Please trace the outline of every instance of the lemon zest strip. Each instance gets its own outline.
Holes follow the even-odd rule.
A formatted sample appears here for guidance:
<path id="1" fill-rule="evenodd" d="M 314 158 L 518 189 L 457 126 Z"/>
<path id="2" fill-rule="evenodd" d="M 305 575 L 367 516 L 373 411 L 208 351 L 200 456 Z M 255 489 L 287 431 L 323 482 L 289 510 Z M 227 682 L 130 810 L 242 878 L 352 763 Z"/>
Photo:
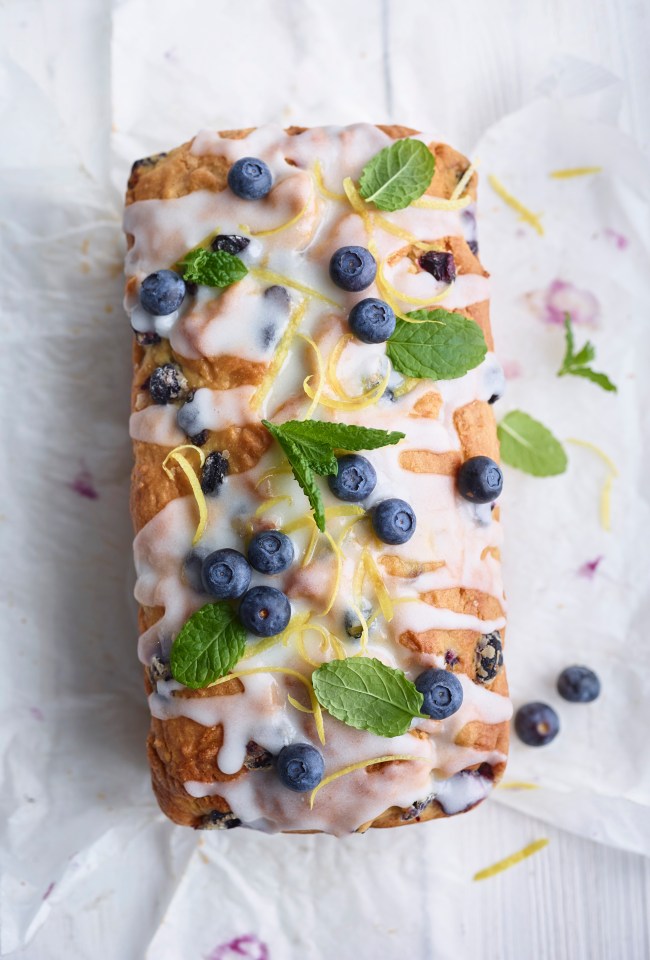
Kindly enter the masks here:
<path id="1" fill-rule="evenodd" d="M 451 283 L 447 284 L 441 293 L 424 298 L 411 296 L 399 290 L 390 283 L 386 278 L 384 271 L 385 259 L 378 264 L 377 277 L 378 286 L 383 287 L 390 295 L 393 299 L 419 307 L 423 307 L 440 302 L 446 298 L 452 287 Z M 407 321 L 414 322 L 413 318 L 401 317 Z M 401 315 L 401 310 L 397 309 L 397 313 Z"/>
<path id="2" fill-rule="evenodd" d="M 342 552 L 339 546 L 329 532 L 326 530 L 324 535 L 328 540 L 336 558 L 336 569 L 334 587 L 330 598 L 327 605 L 319 616 L 326 616 L 331 610 L 338 594 L 342 574 L 343 558 Z"/>
<path id="3" fill-rule="evenodd" d="M 347 196 L 343 193 L 337 193 L 331 190 L 325 185 L 322 173 L 322 167 L 319 159 L 317 158 L 314 164 L 313 173 L 318 189 L 326 198 L 336 201 L 345 201 Z"/>
<path id="4" fill-rule="evenodd" d="M 586 166 L 584 167 L 566 168 L 553 171 L 548 175 L 552 178 L 559 179 L 565 179 L 594 174 L 602 172 L 603 168 L 600 166 Z"/>
<path id="5" fill-rule="evenodd" d="M 451 201 L 456 200 L 462 196 L 465 189 L 472 177 L 475 171 L 476 171 L 477 163 L 471 162 L 470 164 L 452 192 L 450 197 Z"/>
<path id="6" fill-rule="evenodd" d="M 287 475 L 292 473 L 291 468 L 288 464 L 283 464 L 267 470 L 258 480 L 255 484 L 255 489 L 258 489 L 264 481 L 269 480 L 281 475 Z"/>
<path id="7" fill-rule="evenodd" d="M 290 695 L 287 695 L 287 700 L 294 708 L 303 713 L 309 714 L 313 714 L 313 711 L 309 708 L 305 707 L 301 704 L 294 698 Z"/>
<path id="8" fill-rule="evenodd" d="M 313 809 L 316 794 L 323 788 L 335 780 L 343 776 L 364 768 L 381 763 L 393 761 L 415 761 L 426 762 L 426 758 L 421 756 L 402 754 L 396 754 L 394 755 L 386 755 L 353 764 L 331 774 L 323 779 L 312 791 L 310 795 L 310 809 Z"/>
<path id="9" fill-rule="evenodd" d="M 373 214 L 372 218 L 374 225 L 385 231 L 402 239 L 411 244 L 420 245 L 416 237 L 408 231 L 395 224 L 378 214 Z"/>
<path id="10" fill-rule="evenodd" d="M 413 391 L 418 386 L 422 379 L 419 378 L 412 378 L 408 377 L 392 391 L 394 397 L 399 398 Z"/>
<path id="11" fill-rule="evenodd" d="M 602 528 L 607 531 L 611 531 L 611 496 L 613 480 L 619 476 L 619 472 L 615 463 L 612 458 L 599 447 L 593 443 L 575 438 L 567 438 L 567 442 L 580 446 L 591 451 L 601 459 L 610 470 L 604 482 L 600 499 L 600 519 Z"/>
<path id="12" fill-rule="evenodd" d="M 292 218 L 276 227 L 268 229 L 256 231 L 251 231 L 249 227 L 245 226 L 244 231 L 255 237 L 268 236 L 280 233 L 291 227 L 303 217 L 311 204 L 313 197 L 313 188 L 304 205 L 298 213 Z"/>
<path id="13" fill-rule="evenodd" d="M 328 409 L 345 410 L 358 410 L 366 408 L 376 403 L 382 396 L 389 381 L 391 369 L 389 365 L 381 380 L 364 393 L 356 396 L 350 397 L 346 400 L 324 396 L 320 397 L 320 404 Z M 315 392 L 310 385 L 311 376 L 307 376 L 303 383 L 303 389 L 310 399 L 314 398 Z"/>
<path id="14" fill-rule="evenodd" d="M 360 518 L 365 515 L 365 510 L 358 505 L 347 504 L 349 505 L 338 505 L 325 508 L 325 515 L 327 520 L 350 516 Z M 311 524 L 316 525 L 313 516 L 310 512 L 302 515 L 289 523 L 283 528 L 285 532 L 290 533 L 300 528 Z"/>
<path id="15" fill-rule="evenodd" d="M 362 561 L 369 577 L 372 582 L 382 614 L 387 622 L 391 622 L 394 614 L 393 605 L 382 577 L 372 556 L 367 548 L 364 548 L 362 555 Z"/>
<path id="16" fill-rule="evenodd" d="M 291 505 L 293 502 L 293 498 L 287 494 L 273 497 L 265 501 L 255 510 L 254 515 L 255 517 L 259 517 L 281 502 L 287 502 Z"/>
<path id="17" fill-rule="evenodd" d="M 307 305 L 306 301 L 302 301 L 292 313 L 285 331 L 262 381 L 252 396 L 250 403 L 252 409 L 257 410 L 265 399 L 289 351 L 293 339 L 304 317 Z"/>
<path id="18" fill-rule="evenodd" d="M 531 782 L 521 781 L 516 781 L 503 781 L 497 784 L 497 789 L 514 790 L 531 790 L 540 789 L 539 785 Z"/>
<path id="19" fill-rule="evenodd" d="M 309 297 L 317 299 L 330 305 L 340 310 L 342 307 L 335 301 L 327 297 L 318 291 L 312 288 L 293 280 L 286 276 L 261 267 L 252 267 L 248 270 L 252 275 L 266 282 L 279 284 L 295 289 Z"/>
<path id="20" fill-rule="evenodd" d="M 252 668 L 230 673 L 225 676 L 218 679 L 208 686 L 213 687 L 235 678 L 263 673 L 279 673 L 287 675 L 299 680 L 306 688 L 309 694 L 318 735 L 321 743 L 325 744 L 325 737 L 322 713 L 319 702 L 316 698 L 311 681 L 301 673 L 293 669 L 284 667 L 264 666 L 265 667 Z"/>
<path id="21" fill-rule="evenodd" d="M 355 185 L 350 177 L 346 177 L 343 181 L 343 187 L 346 195 L 354 211 L 362 218 L 368 237 L 368 248 L 372 255 L 377 259 L 377 250 L 373 234 L 373 219 L 363 200 L 359 194 Z"/>
<path id="22" fill-rule="evenodd" d="M 196 545 L 203 535 L 207 524 L 208 513 L 206 500 L 196 473 L 185 456 L 178 451 L 185 450 L 193 450 L 198 452 L 201 467 L 205 461 L 205 455 L 199 447 L 191 444 L 183 444 L 170 451 L 165 458 L 162 465 L 163 469 L 169 478 L 173 480 L 173 471 L 166 465 L 170 458 L 176 462 L 187 478 L 197 505 L 199 516 L 197 527 L 192 540 L 192 545 Z"/>
<path id="23" fill-rule="evenodd" d="M 528 845 L 521 850 L 509 856 L 489 867 L 479 871 L 474 875 L 473 880 L 478 881 L 488 878 L 513 866 L 547 846 L 550 842 L 548 838 L 541 838 Z"/>
<path id="24" fill-rule="evenodd" d="M 431 196 L 426 194 L 411 202 L 410 206 L 423 209 L 454 210 L 463 209 L 472 202 L 472 198 L 467 195 L 463 197 L 451 199 L 441 198 Z"/>
<path id="25" fill-rule="evenodd" d="M 314 340 L 306 334 L 299 332 L 298 335 L 312 347 L 316 358 L 318 377 L 318 385 L 311 403 L 303 419 L 307 420 L 311 419 L 320 402 L 321 397 L 324 385 L 325 375 L 323 359 L 320 349 Z"/>
<path id="26" fill-rule="evenodd" d="M 246 649 L 246 651 L 241 658 L 241 660 L 247 660 L 263 652 L 279 643 L 287 644 L 291 636 L 309 617 L 309 613 L 294 615 L 283 632 L 272 637 L 262 640 Z"/>
<path id="27" fill-rule="evenodd" d="M 327 364 L 327 378 L 335 393 L 342 399 L 349 399 L 349 396 L 344 389 L 339 381 L 336 369 L 341 356 L 347 344 L 354 340 L 354 334 L 347 333 L 342 335 L 330 353 Z"/>
<path id="28" fill-rule="evenodd" d="M 488 175 L 488 181 L 491 187 L 504 202 L 512 209 L 519 213 L 521 220 L 529 224 L 540 236 L 544 235 L 544 229 L 539 219 L 540 215 L 532 212 L 510 193 L 506 189 L 499 179 L 493 175 Z"/>
<path id="29" fill-rule="evenodd" d="M 314 524 L 310 534 L 310 539 L 301 564 L 304 569 L 312 560 L 316 547 L 320 533 L 318 528 L 314 522 Z"/>

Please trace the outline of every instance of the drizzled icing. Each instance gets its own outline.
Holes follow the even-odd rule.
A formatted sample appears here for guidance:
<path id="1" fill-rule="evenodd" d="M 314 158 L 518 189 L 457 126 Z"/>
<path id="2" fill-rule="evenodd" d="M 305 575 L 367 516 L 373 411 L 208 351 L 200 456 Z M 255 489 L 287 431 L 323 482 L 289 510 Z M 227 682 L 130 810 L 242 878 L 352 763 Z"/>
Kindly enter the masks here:
<path id="1" fill-rule="evenodd" d="M 195 191 L 178 199 L 135 201 L 125 212 L 125 228 L 134 241 L 126 260 L 127 275 L 135 279 L 125 302 L 135 329 L 167 335 L 179 360 L 229 355 L 268 365 L 297 304 L 306 303 L 300 330 L 315 340 L 325 361 L 348 327 L 344 319 L 357 300 L 382 294 L 376 284 L 359 294 L 346 293 L 331 283 L 327 268 L 332 251 L 344 244 L 368 245 L 367 227 L 346 201 L 323 196 L 313 172 L 317 160 L 326 189 L 340 195 L 344 177 L 357 178 L 366 162 L 393 140 L 372 125 L 318 128 L 293 137 L 272 126 L 259 128 L 240 141 L 203 130 L 192 143 L 191 153 L 221 155 L 230 163 L 244 156 L 258 156 L 270 166 L 275 184 L 265 201 L 244 202 L 229 192 Z M 404 441 L 369 453 L 379 482 L 364 508 L 388 496 L 401 496 L 412 504 L 418 519 L 415 535 L 403 546 L 380 544 L 372 535 L 368 518 L 329 515 L 328 530 L 342 546 L 340 589 L 325 617 L 335 578 L 335 555 L 321 536 L 310 564 L 301 566 L 314 529 L 306 500 L 289 472 L 262 479 L 283 461 L 275 446 L 248 472 L 228 476 L 218 497 L 209 498 L 206 532 L 193 552 L 201 556 L 224 546 L 244 551 L 255 521 L 291 530 L 297 562 L 270 580 L 254 573 L 252 584 L 271 582 L 290 596 L 294 616 L 310 617 L 333 634 L 351 656 L 359 651 L 358 642 L 347 636 L 343 623 L 356 601 L 354 583 L 363 547 L 369 550 L 395 603 L 392 623 L 377 615 L 370 628 L 368 654 L 405 671 L 411 679 L 428 666 L 444 666 L 442 659 L 402 646 L 399 637 L 434 630 L 489 632 L 504 627 L 504 615 L 490 620 L 426 603 L 422 594 L 461 586 L 491 596 L 505 610 L 499 564 L 500 526 L 490 515 L 459 499 L 450 473 L 414 473 L 399 458 L 409 450 L 461 457 L 454 412 L 476 400 L 488 400 L 503 382 L 498 361 L 489 353 L 481 365 L 455 381 L 423 381 L 396 399 L 403 377 L 393 372 L 387 393 L 373 406 L 341 412 L 318 406 L 315 417 L 404 432 Z M 356 829 L 393 805 L 405 808 L 434 795 L 447 813 L 458 812 L 485 796 L 491 780 L 466 768 L 505 759 L 498 751 L 461 746 L 454 741 L 468 723 L 500 724 L 510 717 L 510 701 L 461 675 L 463 706 L 446 721 L 415 720 L 410 733 L 389 740 L 345 726 L 325 714 L 326 745 L 319 745 L 313 718 L 287 703 L 288 692 L 306 706 L 305 689 L 282 673 L 242 676 L 243 693 L 209 697 L 179 697 L 176 681 L 159 681 L 149 700 L 152 714 L 162 720 L 183 715 L 209 728 L 221 724 L 224 740 L 217 759 L 221 773 L 236 776 L 224 782 L 185 784 L 191 796 L 220 795 L 244 823 L 264 830 L 315 829 L 340 834 Z M 181 497 L 170 501 L 135 538 L 136 598 L 144 607 L 162 607 L 164 615 L 139 638 L 139 655 L 144 663 L 169 655 L 171 643 L 189 616 L 206 602 L 183 569 L 197 524 L 193 498 Z M 253 239 L 240 256 L 251 272 L 224 292 L 202 287 L 169 318 L 150 318 L 138 307 L 138 286 L 147 273 L 173 265 L 190 249 L 215 232 L 243 234 Z M 309 346 L 295 337 L 281 370 L 258 411 L 251 410 L 252 385 L 226 390 L 198 389 L 193 399 L 192 432 L 256 423 L 262 416 L 279 421 L 304 417 L 308 406 L 301 381 L 315 370 Z M 357 771 L 326 785 L 310 812 L 308 797 L 284 789 L 272 769 L 239 774 L 251 739 L 275 755 L 286 742 L 309 741 L 323 751 L 327 775 L 353 763 L 387 754 L 412 754 L 424 759 Z M 389 258 L 384 276 L 404 297 L 437 297 L 445 287 L 400 254 L 407 242 L 376 224 L 372 235 L 379 259 Z M 383 219 L 427 244 L 446 237 L 463 237 L 474 212 L 414 208 L 383 214 Z M 361 395 L 386 370 L 385 346 L 349 342 L 336 365 L 339 382 L 349 396 Z M 178 406 L 149 406 L 130 417 L 133 438 L 169 448 L 187 440 L 176 421 Z M 300 655 L 295 636 L 241 662 L 238 668 L 287 667 L 309 676 L 312 668 Z M 463 309 L 488 299 L 488 279 L 478 273 L 459 275 L 440 306 Z M 334 654 L 319 647 L 320 634 L 304 636 L 305 654 L 318 663 Z M 270 285 L 264 271 L 287 278 L 286 297 L 264 296 Z M 433 392 L 440 398 L 437 416 L 418 414 L 418 402 Z M 381 561 L 388 557 L 415 571 L 406 576 L 389 575 Z M 325 484 L 321 485 L 326 508 L 341 508 Z M 377 604 L 368 580 L 362 598 L 370 610 Z M 299 287 L 313 289 L 330 302 L 305 293 Z M 397 302 L 403 311 L 414 309 L 407 300 Z"/>

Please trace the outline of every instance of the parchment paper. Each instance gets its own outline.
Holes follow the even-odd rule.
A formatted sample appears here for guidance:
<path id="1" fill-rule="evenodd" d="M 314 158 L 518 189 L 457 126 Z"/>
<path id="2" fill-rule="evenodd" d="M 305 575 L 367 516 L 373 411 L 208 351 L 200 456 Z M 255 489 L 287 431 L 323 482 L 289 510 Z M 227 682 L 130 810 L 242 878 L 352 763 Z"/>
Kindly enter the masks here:
<path id="1" fill-rule="evenodd" d="M 333 27 L 318 5 L 307 4 L 301 22 L 289 22 L 259 3 L 245 20 L 251 49 L 265 45 L 265 58 L 250 58 L 242 77 L 241 46 L 221 41 L 218 15 L 196 24 L 197 3 L 169 4 L 127 0 L 114 6 L 76 5 L 76 30 L 65 31 L 52 5 L 44 7 L 39 27 L 59 37 L 64 55 L 42 63 L 17 4 L 6 14 L 15 40 L 4 58 L 0 99 L 4 131 L 0 200 L 3 263 L 0 440 L 0 536 L 2 540 L 2 748 L 0 951 L 28 958 L 247 958 L 457 957 L 470 941 L 479 953 L 485 930 L 468 919 L 485 913 L 485 886 L 471 883 L 472 873 L 535 838 L 515 809 L 589 838 L 650 855 L 649 670 L 650 557 L 647 436 L 650 275 L 647 165 L 635 145 L 614 127 L 619 85 L 598 71 L 566 60 L 555 67 L 538 98 L 488 130 L 478 144 L 456 143 L 481 162 L 480 252 L 494 279 L 493 323 L 509 386 L 497 414 L 519 407 L 542 420 L 562 439 L 576 438 L 596 444 L 616 462 L 611 533 L 601 528 L 598 504 L 607 469 L 593 451 L 567 443 L 570 467 L 562 477 L 540 480 L 506 468 L 506 572 L 510 620 L 507 661 L 515 706 L 532 699 L 547 700 L 561 713 L 562 732 L 551 746 L 537 751 L 514 742 L 507 780 L 537 783 L 537 790 L 498 789 L 488 805 L 466 817 L 411 830 L 384 831 L 340 841 L 322 837 L 264 837 L 240 831 L 199 835 L 170 825 L 160 815 L 150 792 L 144 747 L 148 719 L 138 663 L 128 507 L 130 330 L 121 309 L 121 195 L 132 160 L 180 143 L 202 127 L 227 128 L 268 121 L 315 123 L 376 119 L 382 65 L 374 20 L 362 36 L 349 36 L 335 71 L 301 41 Z M 562 310 L 572 310 L 579 345 L 588 336 L 597 347 L 597 363 L 620 387 L 617 395 L 606 394 L 584 380 L 555 377 L 563 353 Z M 558 671 L 574 661 L 588 663 L 602 676 L 603 696 L 591 706 L 567 705 L 553 690 Z M 543 219 L 543 238 L 521 222 L 488 187 L 491 172 Z M 437 129 L 435 110 L 424 97 L 411 110 L 431 132 L 454 143 L 455 129 Z M 548 178 L 555 168 L 602 165 L 603 173 L 568 181 Z M 66 943 L 47 938 L 52 910 L 65 917 Z M 268 77 L 269 69 L 291 73 L 282 103 Z M 329 70 L 330 93 L 321 101 L 316 75 Z M 515 870 L 490 884 L 517 884 Z"/>

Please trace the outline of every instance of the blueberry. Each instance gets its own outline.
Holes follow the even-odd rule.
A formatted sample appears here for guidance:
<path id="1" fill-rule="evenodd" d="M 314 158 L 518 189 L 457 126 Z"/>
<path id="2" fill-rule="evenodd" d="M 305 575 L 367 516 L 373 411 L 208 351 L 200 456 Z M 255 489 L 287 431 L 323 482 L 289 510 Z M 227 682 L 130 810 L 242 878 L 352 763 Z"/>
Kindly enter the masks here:
<path id="1" fill-rule="evenodd" d="M 136 341 L 139 345 L 144 347 L 154 345 L 161 342 L 161 337 L 156 333 L 152 331 L 134 331 Z"/>
<path id="2" fill-rule="evenodd" d="M 229 461 L 219 451 L 212 451 L 206 458 L 202 468 L 200 482 L 203 493 L 207 495 L 217 495 L 226 475 L 229 470 Z"/>
<path id="3" fill-rule="evenodd" d="M 173 363 L 166 363 L 154 369 L 149 380 L 149 392 L 154 403 L 164 405 L 179 398 L 187 389 L 188 384 L 178 365 Z"/>
<path id="4" fill-rule="evenodd" d="M 286 287 L 278 284 L 274 284 L 266 288 L 263 292 L 263 296 L 265 301 L 285 313 L 289 312 L 291 304 L 290 296 Z"/>
<path id="5" fill-rule="evenodd" d="M 366 499 L 373 491 L 377 482 L 377 475 L 371 463 L 363 456 L 356 454 L 347 454 L 337 458 L 338 466 L 338 474 L 328 476 L 328 484 L 331 491 L 338 499 L 349 502 L 356 502 Z"/>
<path id="6" fill-rule="evenodd" d="M 344 246 L 335 251 L 331 258 L 329 270 L 332 281 L 341 288 L 348 291 L 357 292 L 365 289 L 373 283 L 376 275 L 376 262 L 373 256 L 366 248 L 359 246 Z"/>
<path id="7" fill-rule="evenodd" d="M 456 267 L 453 254 L 448 252 L 431 250 L 423 254 L 418 261 L 420 268 L 431 274 L 436 280 L 447 283 L 453 282 L 456 278 Z"/>
<path id="8" fill-rule="evenodd" d="M 481 683 L 488 684 L 497 676 L 503 666 L 503 654 L 501 636 L 498 630 L 480 637 L 475 649 L 476 671 L 476 680 Z"/>
<path id="9" fill-rule="evenodd" d="M 470 240 L 467 241 L 470 251 L 477 257 L 479 253 L 479 246 L 477 240 Z"/>
<path id="10" fill-rule="evenodd" d="M 205 429 L 196 434 L 188 436 L 190 441 L 194 446 L 202 447 L 207 441 L 209 436 L 209 431 Z"/>
<path id="11" fill-rule="evenodd" d="M 349 314 L 348 321 L 351 330 L 358 339 L 366 343 L 379 343 L 387 341 L 394 331 L 396 324 L 396 319 L 393 309 L 382 300 L 374 298 L 366 298 L 357 303 Z"/>
<path id="12" fill-rule="evenodd" d="M 252 567 L 259 572 L 267 574 L 275 574 L 286 570 L 294 560 L 294 548 L 291 539 L 285 534 L 276 530 L 266 530 L 254 535 L 248 547 L 248 560 Z"/>
<path id="13" fill-rule="evenodd" d="M 532 746 L 542 746 L 551 742 L 559 731 L 560 725 L 558 716 L 554 709 L 543 702 L 532 702 L 520 707 L 515 715 L 514 724 L 516 733 L 525 744 Z"/>
<path id="14" fill-rule="evenodd" d="M 217 235 L 211 242 L 211 249 L 214 251 L 224 251 L 232 255 L 236 255 L 242 252 L 250 244 L 250 238 L 238 235 Z"/>
<path id="15" fill-rule="evenodd" d="M 433 719 L 440 720 L 445 719 L 455 713 L 463 703 L 463 691 L 461 683 L 453 673 L 443 669 L 430 668 L 419 675 L 415 681 L 415 686 L 424 697 L 422 711 Z"/>
<path id="16" fill-rule="evenodd" d="M 218 599 L 229 599 L 241 597 L 249 587 L 251 576 L 251 568 L 243 555 L 234 549 L 226 548 L 211 552 L 203 562 L 201 573 L 203 585 L 206 592 Z"/>
<path id="17" fill-rule="evenodd" d="M 186 291 L 186 285 L 182 278 L 175 272 L 167 269 L 163 269 L 147 276 L 142 283 L 140 293 L 140 302 L 143 308 L 150 314 L 156 316 L 166 316 L 175 312 L 182 304 Z"/>
<path id="18" fill-rule="evenodd" d="M 277 771 L 282 784 L 292 790 L 298 792 L 312 791 L 322 780 L 325 770 L 324 760 L 320 752 L 310 744 L 296 743 L 283 747 L 277 758 Z"/>
<path id="19" fill-rule="evenodd" d="M 269 167 L 261 159 L 250 157 L 244 157 L 233 164 L 228 173 L 228 184 L 233 193 L 245 200 L 256 200 L 265 197 L 271 189 L 273 180 Z"/>
<path id="20" fill-rule="evenodd" d="M 203 564 L 206 554 L 193 550 L 185 557 L 183 564 L 183 571 L 184 579 L 192 589 L 201 594 L 205 593 L 202 577 L 202 570 Z"/>
<path id="21" fill-rule="evenodd" d="M 347 636 L 355 640 L 359 640 L 363 632 L 362 625 L 357 612 L 351 609 L 345 611 L 344 618 L 344 626 Z M 362 597 L 359 603 L 359 609 L 361 613 L 367 621 L 372 612 L 372 607 L 369 601 Z"/>
<path id="22" fill-rule="evenodd" d="M 457 486 L 459 494 L 465 499 L 474 503 L 484 504 L 496 500 L 502 492 L 503 476 L 500 468 L 496 462 L 485 456 L 478 456 L 467 459 L 461 466 L 457 475 Z"/>
<path id="23" fill-rule="evenodd" d="M 199 420 L 200 416 L 200 411 L 197 404 L 194 403 L 194 391 L 187 398 L 185 403 L 179 408 L 176 417 L 178 427 L 189 437 L 193 437 L 199 433 L 200 424 Z"/>
<path id="24" fill-rule="evenodd" d="M 288 624 L 291 616 L 291 607 L 288 599 L 283 592 L 275 588 L 264 586 L 251 588 L 243 597 L 239 611 L 239 616 L 242 623 L 247 630 L 261 637 L 268 637 L 276 635 L 282 632 Z"/>
<path id="25" fill-rule="evenodd" d="M 595 672 L 585 666 L 579 665 L 574 665 L 564 669 L 558 677 L 557 688 L 560 695 L 567 701 L 578 703 L 585 703 L 594 701 L 599 696 L 601 687 L 599 679 Z"/>
<path id="26" fill-rule="evenodd" d="M 372 524 L 377 537 L 384 542 L 395 545 L 405 543 L 412 537 L 416 527 L 416 519 L 415 514 L 411 506 L 403 500 L 396 498 L 391 498 L 379 502 L 372 510 Z"/>

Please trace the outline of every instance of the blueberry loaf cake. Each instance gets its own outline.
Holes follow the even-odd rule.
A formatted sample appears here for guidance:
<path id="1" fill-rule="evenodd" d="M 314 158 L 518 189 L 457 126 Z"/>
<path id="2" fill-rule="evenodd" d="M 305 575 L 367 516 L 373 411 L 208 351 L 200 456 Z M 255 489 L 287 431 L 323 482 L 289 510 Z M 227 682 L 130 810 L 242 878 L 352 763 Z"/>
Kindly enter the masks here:
<path id="1" fill-rule="evenodd" d="M 139 651 L 152 718 L 148 747 L 155 793 L 163 811 L 175 822 L 201 829 L 247 826 L 268 831 L 323 831 L 335 834 L 406 824 L 463 812 L 484 799 L 504 771 L 511 709 L 503 666 L 504 617 L 498 500 L 503 484 L 492 404 L 502 393 L 503 375 L 494 355 L 489 316 L 488 275 L 479 262 L 475 225 L 476 173 L 460 153 L 407 128 L 360 126 L 200 132 L 189 144 L 134 163 L 126 197 L 126 305 L 135 337 L 131 429 L 135 455 L 132 496 L 140 628 Z"/>

